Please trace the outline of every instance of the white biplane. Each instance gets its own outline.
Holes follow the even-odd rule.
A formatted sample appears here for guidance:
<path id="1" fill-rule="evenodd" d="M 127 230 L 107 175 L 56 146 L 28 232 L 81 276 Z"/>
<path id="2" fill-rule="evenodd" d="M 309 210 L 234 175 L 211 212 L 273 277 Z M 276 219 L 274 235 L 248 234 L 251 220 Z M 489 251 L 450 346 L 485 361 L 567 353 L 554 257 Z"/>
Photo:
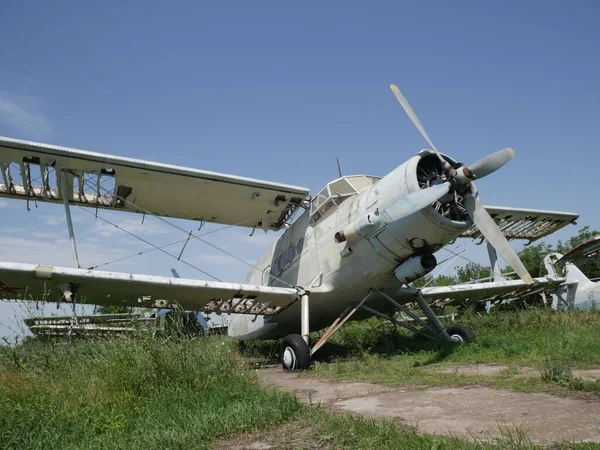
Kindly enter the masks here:
<path id="1" fill-rule="evenodd" d="M 382 178 L 362 175 L 339 176 L 311 198 L 306 188 L 0 137 L 0 197 L 64 204 L 76 268 L 4 262 L 0 262 L 0 298 L 32 299 L 105 305 L 110 304 L 230 313 L 228 334 L 236 339 L 282 338 L 281 362 L 288 371 L 308 368 L 312 355 L 351 317 L 357 319 L 378 315 L 410 330 L 438 340 L 471 341 L 474 332 L 459 324 L 446 329 L 432 309 L 432 303 L 468 302 L 515 297 L 554 290 L 565 285 L 568 276 L 554 272 L 545 277 L 532 279 L 507 239 L 537 240 L 575 221 L 578 214 L 481 205 L 474 181 L 493 173 L 515 156 L 512 148 L 498 151 L 469 166 L 437 151 L 403 94 L 392 84 L 392 91 L 432 149 L 420 152 Z M 245 284 L 229 283 L 80 269 L 69 209 L 69 205 L 153 215 L 189 234 L 186 230 L 170 222 L 169 217 L 274 230 L 286 229 L 275 243 L 252 267 Z M 484 283 L 414 289 L 408 284 L 432 271 L 437 265 L 434 253 L 458 238 L 486 239 L 493 266 L 499 253 L 521 278 L 517 280 L 498 279 Z M 310 330 L 328 329 L 311 349 L 308 340 Z M 399 310 L 413 318 L 413 322 L 397 321 L 391 313 Z M 32 168 L 39 174 L 40 182 L 32 182 Z M 211 244 L 195 233 L 189 237 Z M 419 307 L 424 314 L 414 314 L 413 307 Z M 304 210 L 294 221 L 297 210 Z"/>

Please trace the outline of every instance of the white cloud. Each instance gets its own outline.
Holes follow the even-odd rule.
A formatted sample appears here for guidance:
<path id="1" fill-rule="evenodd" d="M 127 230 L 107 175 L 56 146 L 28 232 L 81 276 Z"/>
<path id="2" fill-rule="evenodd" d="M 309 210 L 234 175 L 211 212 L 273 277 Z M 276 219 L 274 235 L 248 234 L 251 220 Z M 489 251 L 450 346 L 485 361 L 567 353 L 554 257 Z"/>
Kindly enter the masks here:
<path id="1" fill-rule="evenodd" d="M 0 91 L 0 121 L 20 131 L 40 137 L 44 137 L 53 133 L 53 126 L 49 120 L 42 111 L 42 103 L 36 97 L 21 95 L 16 95 L 6 91 Z"/>
<path id="2" fill-rule="evenodd" d="M 60 216 L 56 215 L 57 216 L 45 215 L 41 217 L 42 220 L 46 225 L 53 226 L 60 224 L 62 224 L 63 220 L 61 220 Z"/>
<path id="3" fill-rule="evenodd" d="M 0 236 L 0 261 L 20 262 L 34 264 L 44 264 L 73 267 L 73 260 L 70 242 L 66 233 L 58 233 L 33 232 L 25 230 L 22 236 Z M 78 252 L 81 263 L 86 267 L 91 262 L 102 262 L 115 259 L 128 253 L 123 249 L 118 247 L 109 247 L 101 244 L 97 245 L 88 243 L 83 240 L 78 242 Z M 41 235 L 34 236 L 34 233 L 41 233 Z"/>

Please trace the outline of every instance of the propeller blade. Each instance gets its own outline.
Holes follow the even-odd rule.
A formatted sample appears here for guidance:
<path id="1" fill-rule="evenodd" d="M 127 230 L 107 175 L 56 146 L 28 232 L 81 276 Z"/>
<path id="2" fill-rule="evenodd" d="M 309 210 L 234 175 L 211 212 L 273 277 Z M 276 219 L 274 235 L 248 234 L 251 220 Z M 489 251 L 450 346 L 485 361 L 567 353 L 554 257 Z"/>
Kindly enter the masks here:
<path id="1" fill-rule="evenodd" d="M 464 199 L 466 209 L 474 223 L 483 235 L 494 248 L 520 277 L 526 284 L 533 284 L 533 279 L 510 244 L 494 221 L 477 198 L 472 195 Z"/>
<path id="2" fill-rule="evenodd" d="M 387 214 L 386 220 L 387 222 L 399 220 L 421 210 L 439 199 L 448 193 L 451 186 L 450 182 L 445 182 L 445 183 L 429 187 L 419 191 L 411 193 L 401 198 L 385 209 L 384 214 Z"/>
<path id="3" fill-rule="evenodd" d="M 417 115 L 407 100 L 396 85 L 392 84 L 391 83 L 390 88 L 403 108 L 408 116 L 419 131 L 421 133 L 425 140 L 435 152 L 444 165 L 448 163 L 443 158 L 427 134 Z"/>
<path id="4" fill-rule="evenodd" d="M 476 162 L 469 167 L 476 179 L 480 179 L 494 172 L 510 161 L 514 157 L 515 153 L 512 148 L 506 148 L 485 157 Z"/>

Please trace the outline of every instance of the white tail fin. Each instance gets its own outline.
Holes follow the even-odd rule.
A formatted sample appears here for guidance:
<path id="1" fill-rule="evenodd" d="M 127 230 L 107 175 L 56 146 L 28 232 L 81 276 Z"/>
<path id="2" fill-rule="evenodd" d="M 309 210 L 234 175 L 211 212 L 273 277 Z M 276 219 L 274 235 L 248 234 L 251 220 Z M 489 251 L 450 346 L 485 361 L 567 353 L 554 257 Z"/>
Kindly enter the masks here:
<path id="1" fill-rule="evenodd" d="M 566 277 L 566 283 L 586 283 L 590 282 L 589 278 L 584 274 L 581 271 L 574 263 L 563 261 L 559 262 L 563 256 L 561 253 L 549 253 L 544 259 L 544 264 L 549 276 Z"/>

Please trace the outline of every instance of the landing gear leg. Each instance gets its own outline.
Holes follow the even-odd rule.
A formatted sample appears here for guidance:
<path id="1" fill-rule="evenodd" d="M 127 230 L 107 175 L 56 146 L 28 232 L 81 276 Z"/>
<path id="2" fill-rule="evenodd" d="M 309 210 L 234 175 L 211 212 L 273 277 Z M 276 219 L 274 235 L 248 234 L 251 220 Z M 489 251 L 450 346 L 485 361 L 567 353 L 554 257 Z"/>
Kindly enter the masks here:
<path id="1" fill-rule="evenodd" d="M 309 323 L 309 295 L 306 291 L 301 298 L 301 334 L 308 348 L 309 342 L 309 334 L 310 330 Z"/>
<path id="2" fill-rule="evenodd" d="M 295 334 L 291 334 L 286 336 L 281 343 L 280 358 L 284 371 L 302 371 L 309 368 L 311 360 L 311 353 L 308 345 L 310 328 L 309 319 L 309 292 L 303 291 L 301 298 L 301 335 Z"/>
<path id="3" fill-rule="evenodd" d="M 441 322 L 427 301 L 418 290 L 414 290 L 415 298 L 422 311 L 429 321 L 429 323 L 424 322 L 421 318 L 396 301 L 384 292 L 380 291 L 376 291 L 393 305 L 397 310 L 402 312 L 415 322 L 415 324 L 420 325 L 422 329 L 417 328 L 411 324 L 401 322 L 388 315 L 375 310 L 365 305 L 361 305 L 361 307 L 372 314 L 390 321 L 395 324 L 415 333 L 437 341 L 467 343 L 472 342 L 475 338 L 474 331 L 463 325 L 453 325 L 446 330 Z"/>

